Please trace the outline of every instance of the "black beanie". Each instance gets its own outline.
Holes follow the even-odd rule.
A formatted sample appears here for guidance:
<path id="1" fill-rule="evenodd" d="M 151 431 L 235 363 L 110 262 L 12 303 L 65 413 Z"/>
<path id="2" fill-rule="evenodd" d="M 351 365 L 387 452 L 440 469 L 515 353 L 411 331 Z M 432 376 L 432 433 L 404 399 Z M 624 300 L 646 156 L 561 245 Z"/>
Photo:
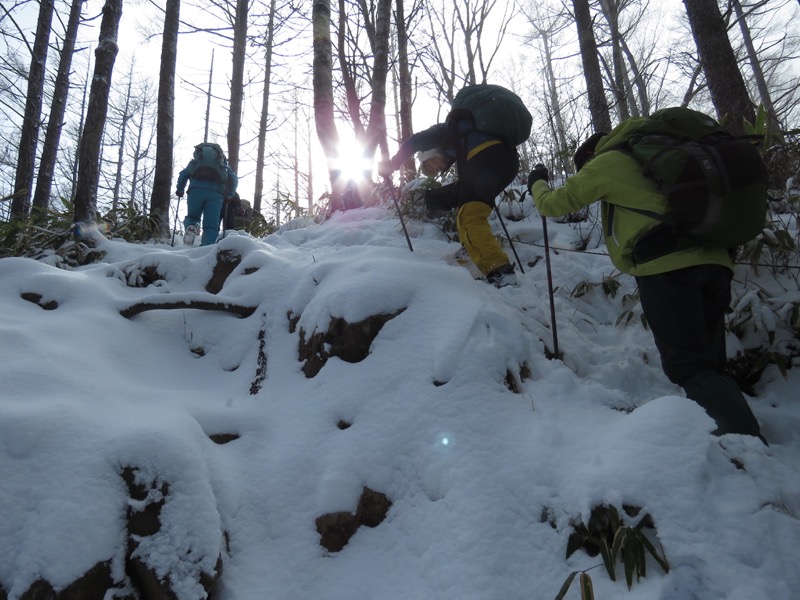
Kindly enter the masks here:
<path id="1" fill-rule="evenodd" d="M 578 147 L 574 155 L 574 162 L 578 172 L 592 156 L 597 145 L 600 139 L 606 135 L 607 135 L 607 132 L 597 132 L 592 135 Z"/>

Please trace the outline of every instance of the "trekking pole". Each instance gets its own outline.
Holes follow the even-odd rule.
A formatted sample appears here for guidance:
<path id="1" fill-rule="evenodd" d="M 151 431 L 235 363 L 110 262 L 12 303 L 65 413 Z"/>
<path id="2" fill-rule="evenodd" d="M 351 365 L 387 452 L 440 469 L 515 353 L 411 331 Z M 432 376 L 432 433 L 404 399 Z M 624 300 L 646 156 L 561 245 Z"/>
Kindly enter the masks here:
<path id="1" fill-rule="evenodd" d="M 556 358 L 561 359 L 561 355 L 559 351 L 558 344 L 554 299 L 551 265 L 550 259 L 548 233 L 546 217 L 542 215 L 543 237 L 544 241 L 546 265 L 549 295 L 551 319 L 553 335 L 553 348 L 554 356 L 549 358 Z"/>
<path id="2" fill-rule="evenodd" d="M 504 231 L 521 272 L 523 274 L 525 273 L 520 259 L 516 251 L 515 247 L 507 229 L 498 207 L 495 203 L 495 211 L 498 218 Z"/>
<path id="3" fill-rule="evenodd" d="M 385 182 L 389 187 L 391 191 L 392 197 L 397 213 L 399 219 L 410 251 L 413 252 L 413 249 L 409 234 L 408 234 L 404 220 L 400 210 L 400 208 L 396 193 L 390 178 L 384 175 Z"/>
<path id="4" fill-rule="evenodd" d="M 175 243 L 175 233 L 177 228 L 178 216 L 179 209 L 181 197 L 179 195 L 178 197 L 178 201 L 176 206 L 175 217 L 173 226 L 173 230 L 171 246 L 174 247 Z"/>
<path id="5" fill-rule="evenodd" d="M 222 223 L 222 227 L 223 231 L 222 239 L 225 239 L 227 232 L 227 224 L 229 205 L 228 201 L 224 199 L 223 202 Z"/>

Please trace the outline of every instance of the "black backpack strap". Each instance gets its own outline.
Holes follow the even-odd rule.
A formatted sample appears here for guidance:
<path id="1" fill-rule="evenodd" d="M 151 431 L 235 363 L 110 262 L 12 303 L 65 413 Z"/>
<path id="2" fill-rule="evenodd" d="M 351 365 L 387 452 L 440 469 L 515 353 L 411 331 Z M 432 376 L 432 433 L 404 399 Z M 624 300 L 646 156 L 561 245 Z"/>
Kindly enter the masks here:
<path id="1" fill-rule="evenodd" d="M 671 253 L 677 250 L 679 245 L 681 236 L 678 235 L 674 228 L 666 224 L 662 223 L 654 227 L 643 234 L 637 240 L 634 246 L 631 257 L 635 265 L 640 265 Z"/>
<path id="2" fill-rule="evenodd" d="M 625 206 L 618 205 L 619 207 L 648 217 L 667 225 L 671 225 L 672 224 L 671 220 L 667 216 L 667 215 L 648 210 Z"/>
<path id="3" fill-rule="evenodd" d="M 461 169 L 466 162 L 467 146 L 467 134 L 476 130 L 476 125 L 474 116 L 471 110 L 464 108 L 455 108 L 450 111 L 445 121 L 447 127 L 447 131 L 443 145 L 447 147 L 455 149 L 457 168 Z"/>
<path id="4" fill-rule="evenodd" d="M 686 235 L 680 233 L 673 224 L 665 220 L 665 216 L 647 211 L 639 211 L 635 209 L 630 209 L 661 221 L 660 224 L 643 233 L 635 242 L 631 257 L 635 265 L 640 265 L 669 254 L 693 247 L 702 246 L 703 242 Z"/>
<path id="5" fill-rule="evenodd" d="M 648 210 L 614 204 L 615 208 L 632 211 L 659 222 L 659 224 L 645 232 L 636 240 L 631 257 L 635 265 L 639 265 L 689 247 L 698 245 L 698 242 L 678 232 L 673 222 L 667 215 Z"/>

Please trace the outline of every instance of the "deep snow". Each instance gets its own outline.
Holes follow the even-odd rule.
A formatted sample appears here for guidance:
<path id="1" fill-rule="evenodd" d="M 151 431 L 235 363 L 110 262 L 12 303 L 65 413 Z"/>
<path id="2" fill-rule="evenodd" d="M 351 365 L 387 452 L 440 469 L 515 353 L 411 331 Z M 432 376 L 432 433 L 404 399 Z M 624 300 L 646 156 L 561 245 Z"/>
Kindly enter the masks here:
<path id="1" fill-rule="evenodd" d="M 713 421 L 663 376 L 650 333 L 639 324 L 639 308 L 622 299 L 635 290 L 632 278 L 620 275 L 617 295 L 607 297 L 596 284 L 579 298 L 569 294 L 581 282 L 597 284 L 615 272 L 601 246 L 574 253 L 575 228 L 553 220 L 548 222 L 561 361 L 545 358 L 552 339 L 541 222 L 536 215 L 506 222 L 525 268 L 517 288 L 494 289 L 453 259 L 458 249 L 431 224 L 408 222 L 414 252 L 410 252 L 392 209 L 376 206 L 336 214 L 321 225 L 301 218 L 261 241 L 234 232 L 210 248 L 99 242 L 105 261 L 69 271 L 24 258 L 0 259 L 0 382 L 0 583 L 14 600 L 40 577 L 60 589 L 99 561 L 111 558 L 115 577 L 122 579 L 124 518 L 129 499 L 119 471 L 128 464 L 170 483 L 162 533 L 140 550 L 172 577 L 179 599 L 199 598 L 196 575 L 177 558 L 203 549 L 224 552 L 224 571 L 218 588 L 222 600 L 551 599 L 570 572 L 602 564 L 581 550 L 564 559 L 572 524 L 603 503 L 636 505 L 654 518 L 653 536 L 672 567 L 667 575 L 650 559 L 646 576 L 627 590 L 620 566 L 614 583 L 601 567 L 591 569 L 596 599 L 661 600 L 797 600 L 800 587 L 800 376 L 794 367 L 785 380 L 774 366 L 767 369 L 750 403 L 772 446 L 741 436 L 712 437 Z M 299 332 L 324 331 L 333 316 L 352 322 L 402 309 L 377 335 L 365 360 L 353 364 L 332 357 L 314 378 L 305 377 L 298 356 Z M 339 553 L 322 549 L 314 520 L 326 512 L 353 511 L 364 486 L 388 495 L 393 504 L 385 520 L 375 528 L 362 527 Z M 199 310 L 152 310 L 124 319 L 119 310 L 145 299 L 219 300 L 257 308 L 250 317 Z M 216 297 L 205 291 L 219 249 L 235 251 L 244 258 Z M 268 372 L 259 393 L 250 395 L 263 328 Z M 141 288 L 127 285 L 146 274 L 155 265 L 166 280 Z M 59 307 L 46 311 L 20 294 L 35 294 Z M 235 432 L 240 439 L 219 446 L 208 435 Z M 628 308 L 635 315 L 627 325 L 615 323 Z M 505 383 L 509 371 L 521 391 L 515 394 Z M 201 559 L 202 568 L 213 569 L 213 555 Z M 566 598 L 580 597 L 575 583 Z M 290 315 L 300 319 L 290 334 Z"/>

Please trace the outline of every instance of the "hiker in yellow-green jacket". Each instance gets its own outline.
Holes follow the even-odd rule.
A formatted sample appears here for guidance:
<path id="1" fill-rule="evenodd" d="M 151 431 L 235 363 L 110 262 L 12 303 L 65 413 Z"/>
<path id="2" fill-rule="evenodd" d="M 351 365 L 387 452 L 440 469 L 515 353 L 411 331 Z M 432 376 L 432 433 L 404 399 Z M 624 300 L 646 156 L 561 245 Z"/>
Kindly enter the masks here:
<path id="1" fill-rule="evenodd" d="M 578 172 L 558 188 L 550 190 L 547 168 L 538 164 L 529 175 L 528 186 L 538 211 L 544 216 L 562 216 L 578 210 L 599 200 L 605 241 L 612 263 L 621 271 L 634 276 L 638 285 L 641 305 L 660 355 L 664 372 L 672 382 L 684 388 L 688 397 L 701 405 L 717 424 L 716 435 L 735 433 L 761 437 L 759 425 L 736 382 L 724 374 L 726 363 L 724 316 L 731 300 L 730 284 L 733 276 L 733 262 L 729 248 L 699 243 L 687 243 L 685 238 L 679 238 L 658 220 L 627 207 L 663 215 L 668 210 L 667 199 L 657 191 L 656 182 L 644 176 L 642 166 L 634 157 L 622 151 L 601 151 L 616 146 L 614 141 L 644 120 L 636 117 L 625 121 L 608 133 L 600 132 L 590 137 L 577 151 L 574 158 Z"/>

